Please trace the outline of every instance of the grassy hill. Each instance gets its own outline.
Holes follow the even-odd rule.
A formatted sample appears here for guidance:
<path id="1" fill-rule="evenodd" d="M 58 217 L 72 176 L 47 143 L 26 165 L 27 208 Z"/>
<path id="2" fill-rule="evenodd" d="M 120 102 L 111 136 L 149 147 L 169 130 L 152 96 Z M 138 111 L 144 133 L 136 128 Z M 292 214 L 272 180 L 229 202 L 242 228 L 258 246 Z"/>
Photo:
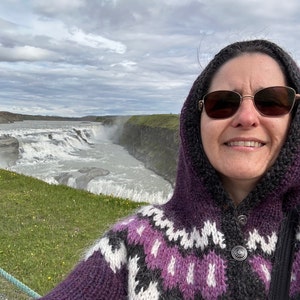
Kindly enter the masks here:
<path id="1" fill-rule="evenodd" d="M 65 186 L 50 185 L 37 179 L 0 169 L 0 209 L 1 213 L 0 226 L 0 267 L 24 283 L 39 294 L 43 295 L 65 277 L 79 260 L 85 248 L 89 246 L 96 239 L 113 223 L 120 218 L 131 213 L 141 205 L 128 200 L 101 195 L 95 195 L 85 191 L 78 190 Z M 0 279 L 1 290 L 0 295 L 7 295 L 9 299 L 16 299 L 12 294 L 10 298 L 11 286 Z"/>

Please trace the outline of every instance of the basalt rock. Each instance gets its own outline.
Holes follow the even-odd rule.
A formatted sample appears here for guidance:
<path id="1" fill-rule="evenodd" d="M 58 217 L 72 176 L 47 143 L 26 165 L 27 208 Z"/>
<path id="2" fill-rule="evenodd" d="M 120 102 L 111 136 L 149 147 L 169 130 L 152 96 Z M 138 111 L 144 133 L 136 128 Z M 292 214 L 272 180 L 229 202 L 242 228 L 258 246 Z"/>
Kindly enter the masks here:
<path id="1" fill-rule="evenodd" d="M 119 144 L 123 146 L 133 156 L 144 163 L 146 168 L 150 169 L 167 180 L 174 186 L 176 176 L 177 162 L 179 143 L 179 139 L 178 126 L 169 126 L 171 127 L 149 124 L 149 122 L 138 122 L 130 118 L 124 125 L 122 133 L 119 139 Z M 150 118 L 153 116 L 144 116 L 140 118 Z M 161 117 L 164 118 L 168 118 L 168 114 Z"/>
<path id="2" fill-rule="evenodd" d="M 69 180 L 71 180 L 75 181 L 75 187 L 79 189 L 86 189 L 88 185 L 89 182 L 94 179 L 99 177 L 106 176 L 110 173 L 109 171 L 101 168 L 91 167 L 89 168 L 83 168 L 75 172 L 68 173 L 68 172 L 61 173 L 61 174 L 55 177 L 55 178 L 59 184 L 69 185 Z"/>
<path id="3" fill-rule="evenodd" d="M 7 167 L 13 165 L 17 161 L 19 154 L 19 143 L 17 139 L 8 135 L 1 135 L 0 138 L 0 167 Z"/>

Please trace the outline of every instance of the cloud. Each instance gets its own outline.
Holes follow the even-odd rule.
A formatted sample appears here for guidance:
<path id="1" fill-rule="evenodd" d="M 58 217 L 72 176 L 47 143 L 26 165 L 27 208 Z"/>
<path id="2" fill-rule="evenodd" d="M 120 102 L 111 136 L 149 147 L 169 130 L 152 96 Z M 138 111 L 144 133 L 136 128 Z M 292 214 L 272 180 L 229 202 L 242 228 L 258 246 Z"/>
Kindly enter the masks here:
<path id="1" fill-rule="evenodd" d="M 0 85 L 0 110 L 10 110 L 23 113 L 49 114 L 82 116 L 88 114 L 104 114 L 179 113 L 182 104 L 194 80 L 214 54 L 227 44 L 234 41 L 255 38 L 265 38 L 273 40 L 285 48 L 300 62 L 300 56 L 297 41 L 300 37 L 300 31 L 297 13 L 300 9 L 300 1 L 293 0 L 283 4 L 278 0 L 253 1 L 215 0 L 208 1 L 200 0 L 99 0 L 95 1 L 81 0 L 54 0 L 50 2 L 34 0 L 2 0 L 0 10 Z"/>
<path id="2" fill-rule="evenodd" d="M 17 61 L 41 61 L 50 59 L 51 57 L 55 57 L 55 54 L 51 51 L 44 49 L 39 48 L 30 46 L 14 47 L 13 48 L 3 47 L 0 46 L 0 61 L 12 61 L 10 62 Z"/>
<path id="3" fill-rule="evenodd" d="M 124 54 L 126 51 L 126 47 L 125 45 L 121 43 L 98 35 L 92 34 L 87 34 L 82 31 L 82 30 L 75 28 L 73 28 L 70 33 L 69 37 L 68 38 L 69 40 L 74 41 L 81 45 L 90 47 L 98 49 L 106 49 L 120 54 Z"/>
<path id="4" fill-rule="evenodd" d="M 51 16 L 55 16 L 59 14 L 66 14 L 71 13 L 75 10 L 77 10 L 84 6 L 85 2 L 84 0 L 51 0 L 51 2 L 36 0 L 32 0 L 33 9 L 36 13 L 51 17 Z"/>

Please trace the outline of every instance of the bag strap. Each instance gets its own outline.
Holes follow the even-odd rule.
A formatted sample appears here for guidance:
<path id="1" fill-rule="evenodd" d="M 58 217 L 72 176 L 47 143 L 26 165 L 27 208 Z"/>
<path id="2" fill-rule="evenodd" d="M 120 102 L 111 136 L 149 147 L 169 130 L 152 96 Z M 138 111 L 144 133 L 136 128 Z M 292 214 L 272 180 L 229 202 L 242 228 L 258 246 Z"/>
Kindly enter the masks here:
<path id="1" fill-rule="evenodd" d="M 276 245 L 274 266 L 273 267 L 269 295 L 269 300 L 285 300 L 289 299 L 289 293 L 291 277 L 291 272 L 294 253 L 294 241 L 299 218 L 299 207 L 295 208 L 297 209 L 293 209 L 288 212 L 286 217 L 283 221 L 280 231 L 278 240 Z"/>

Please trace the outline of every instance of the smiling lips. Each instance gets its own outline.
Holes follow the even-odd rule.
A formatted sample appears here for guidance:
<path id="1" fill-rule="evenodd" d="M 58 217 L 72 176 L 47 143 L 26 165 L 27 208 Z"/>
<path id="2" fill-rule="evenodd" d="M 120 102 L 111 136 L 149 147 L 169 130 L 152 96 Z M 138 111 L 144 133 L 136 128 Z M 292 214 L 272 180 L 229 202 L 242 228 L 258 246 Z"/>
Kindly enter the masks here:
<path id="1" fill-rule="evenodd" d="M 226 145 L 232 147 L 236 146 L 239 147 L 249 147 L 258 148 L 263 146 L 264 144 L 260 142 L 256 141 L 233 141 L 226 143 Z"/>

